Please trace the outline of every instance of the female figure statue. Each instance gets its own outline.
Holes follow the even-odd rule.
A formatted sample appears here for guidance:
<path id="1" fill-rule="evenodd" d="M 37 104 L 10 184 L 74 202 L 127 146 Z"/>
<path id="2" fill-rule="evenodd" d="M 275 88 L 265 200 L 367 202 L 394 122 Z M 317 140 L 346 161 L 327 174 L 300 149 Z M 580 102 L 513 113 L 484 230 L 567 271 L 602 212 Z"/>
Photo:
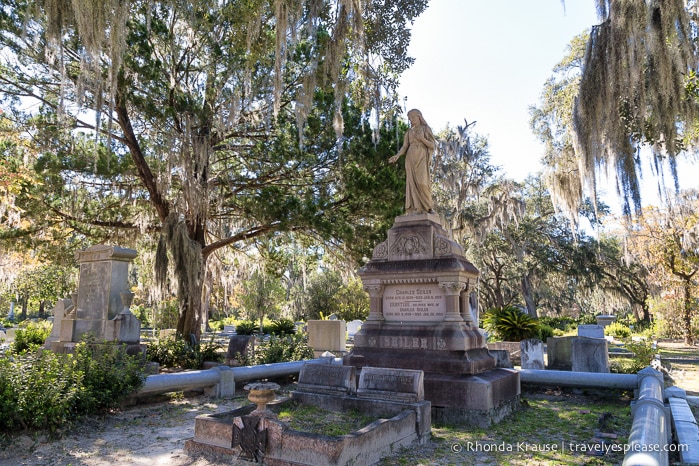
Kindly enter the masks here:
<path id="1" fill-rule="evenodd" d="M 429 170 L 430 158 L 435 148 L 435 140 L 431 129 L 427 124 L 419 110 L 413 109 L 408 112 L 408 118 L 412 126 L 405 135 L 403 145 L 397 154 L 388 159 L 390 163 L 395 163 L 401 155 L 406 154 L 405 162 L 406 174 L 406 189 L 405 208 L 406 214 L 421 213 L 431 213 L 433 209 L 433 202 L 431 192 L 431 181 Z"/>

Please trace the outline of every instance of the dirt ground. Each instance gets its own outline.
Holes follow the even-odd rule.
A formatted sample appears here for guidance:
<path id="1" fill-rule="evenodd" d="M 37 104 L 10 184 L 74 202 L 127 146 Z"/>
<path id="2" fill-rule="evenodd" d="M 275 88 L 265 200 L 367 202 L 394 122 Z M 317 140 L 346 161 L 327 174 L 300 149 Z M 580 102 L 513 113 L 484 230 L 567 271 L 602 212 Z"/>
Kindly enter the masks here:
<path id="1" fill-rule="evenodd" d="M 248 401 L 242 396 L 232 400 L 220 399 L 213 400 L 201 395 L 196 395 L 125 408 L 118 412 L 102 417 L 91 417 L 83 420 L 76 426 L 62 433 L 60 438 L 53 439 L 41 434 L 24 434 L 0 440 L 0 466 L 30 465 L 35 466 L 138 466 L 210 466 L 222 464 L 217 458 L 191 457 L 184 452 L 184 442 L 194 436 L 194 420 L 197 415 L 233 410 Z"/>
<path id="2" fill-rule="evenodd" d="M 229 459 L 200 456 L 189 456 L 184 450 L 184 441 L 194 436 L 194 420 L 197 415 L 229 411 L 247 403 L 244 390 L 238 390 L 239 396 L 233 399 L 209 399 L 202 395 L 174 398 L 163 401 L 124 408 L 118 412 L 104 416 L 84 418 L 79 424 L 63 432 L 56 438 L 51 438 L 44 434 L 38 434 L 0 435 L 0 466 L 203 466 L 211 466 L 223 464 L 250 464 L 241 460 L 231 463 Z M 674 380 L 674 384 L 688 391 L 688 394 L 699 395 L 699 365 L 696 361 L 699 357 L 699 348 L 685 348 L 680 344 L 673 344 L 673 351 L 680 351 L 680 358 L 670 364 L 670 375 Z M 687 358 L 687 362 L 682 361 L 683 356 Z"/>

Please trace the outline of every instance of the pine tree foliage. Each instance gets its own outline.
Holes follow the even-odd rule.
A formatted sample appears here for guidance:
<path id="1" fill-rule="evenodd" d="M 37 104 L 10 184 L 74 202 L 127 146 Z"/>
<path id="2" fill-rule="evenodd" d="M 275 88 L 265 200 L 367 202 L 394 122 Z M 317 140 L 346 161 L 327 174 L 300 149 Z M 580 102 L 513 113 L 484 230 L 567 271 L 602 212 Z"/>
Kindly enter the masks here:
<path id="1" fill-rule="evenodd" d="M 617 189 L 625 199 L 627 213 L 640 211 L 639 167 L 641 159 L 638 149 L 643 145 L 651 146 L 654 157 L 654 167 L 659 170 L 664 159 L 668 159 L 671 174 L 676 183 L 677 178 L 675 158 L 689 143 L 683 140 L 697 116 L 697 104 L 686 94 L 686 77 L 697 68 L 696 21 L 699 6 L 695 3 L 682 0 L 598 0 L 597 4 L 602 23 L 592 28 L 586 54 L 579 94 L 575 107 L 574 118 L 577 150 L 581 158 L 581 168 L 583 177 L 594 189 L 595 169 L 605 167 L 618 175 Z"/>
<path id="2" fill-rule="evenodd" d="M 371 196 L 371 190 L 390 189 L 397 181 L 384 170 L 386 142 L 378 142 L 372 147 L 367 117 L 370 106 L 385 118 L 379 130 L 386 133 L 396 119 L 395 79 L 412 61 L 406 54 L 409 36 L 408 24 L 426 7 L 426 0 L 196 0 L 120 0 L 92 1 L 45 0 L 37 4 L 24 0 L 8 0 L 0 13 L 0 41 L 7 52 L 0 64 L 0 102 L 12 108 L 13 118 L 32 133 L 42 154 L 37 166 L 56 188 L 43 193 L 45 202 L 87 236 L 98 237 L 99 227 L 114 232 L 161 232 L 163 238 L 156 263 L 163 267 L 166 250 L 181 301 L 179 329 L 184 336 L 199 334 L 207 259 L 217 250 L 263 236 L 293 231 L 340 243 L 351 237 L 369 241 L 380 206 L 393 203 L 393 196 Z M 115 242 L 124 237 L 113 234 L 101 236 Z M 28 99 L 37 104 L 31 110 L 21 104 Z"/>

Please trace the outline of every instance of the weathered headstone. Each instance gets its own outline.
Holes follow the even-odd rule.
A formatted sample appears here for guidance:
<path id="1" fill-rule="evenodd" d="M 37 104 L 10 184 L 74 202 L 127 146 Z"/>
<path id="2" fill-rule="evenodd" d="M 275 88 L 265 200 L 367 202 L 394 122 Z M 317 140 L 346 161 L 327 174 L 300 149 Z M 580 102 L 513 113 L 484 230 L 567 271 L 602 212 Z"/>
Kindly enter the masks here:
<path id="1" fill-rule="evenodd" d="M 502 350 L 509 352 L 509 358 L 510 362 L 514 365 L 521 365 L 521 357 L 520 359 L 521 347 L 519 342 L 504 342 L 491 342 L 487 343 L 487 347 L 491 354 L 494 354 L 493 351 Z"/>
<path id="2" fill-rule="evenodd" d="M 130 308 L 133 298 L 133 293 L 129 292 L 121 292 L 120 296 L 123 306 L 122 311 L 117 314 L 111 321 L 107 322 L 105 329 L 105 336 L 108 341 L 118 341 L 122 343 L 133 344 L 138 344 L 140 340 L 140 322 L 130 310 Z"/>
<path id="3" fill-rule="evenodd" d="M 58 299 L 56 304 L 52 312 L 54 318 L 51 333 L 44 343 L 44 348 L 51 349 L 52 343 L 60 341 L 61 329 L 62 322 L 65 317 L 66 313 L 73 309 L 73 301 L 69 299 Z"/>
<path id="4" fill-rule="evenodd" d="M 566 337 L 551 337 L 547 338 L 547 343 L 546 347 L 547 353 L 547 369 L 556 370 L 563 370 L 568 371 L 572 370 L 572 340 L 577 337 L 568 336 Z"/>
<path id="5" fill-rule="evenodd" d="M 356 371 L 354 367 L 350 366 L 340 366 L 328 364 L 310 363 L 304 363 L 300 371 L 297 388 L 297 392 L 315 393 L 333 395 L 350 395 L 356 393 Z"/>
<path id="6" fill-rule="evenodd" d="M 424 376 L 423 371 L 403 369 L 377 368 L 373 367 L 364 367 L 361 371 L 356 395 L 360 398 L 366 398 L 390 401 L 395 401 L 412 403 L 424 400 L 423 378 Z"/>
<path id="7" fill-rule="evenodd" d="M 74 254 L 80 266 L 78 292 L 73 296 L 71 309 L 64 308 L 65 313 L 62 319 L 53 321 L 55 326 L 58 322 L 58 341 L 53 341 L 49 344 L 54 351 L 68 351 L 86 335 L 92 335 L 96 341 L 115 341 L 131 345 L 138 345 L 140 340 L 140 322 L 129 310 L 133 295 L 129 292 L 128 279 L 128 264 L 137 256 L 136 251 L 114 246 L 97 245 Z"/>
<path id="8" fill-rule="evenodd" d="M 577 333 L 579 337 L 598 338 L 605 338 L 604 332 L 604 328 L 602 325 L 590 324 L 584 325 L 579 325 L 577 329 Z"/>
<path id="9" fill-rule="evenodd" d="M 5 331 L 5 343 L 8 344 L 14 342 L 16 333 L 16 328 L 7 328 Z"/>
<path id="10" fill-rule="evenodd" d="M 364 321 L 360 320 L 354 320 L 349 322 L 346 325 L 347 331 L 347 335 L 349 339 L 349 340 L 353 340 L 354 337 L 361 327 Z"/>
<path id="11" fill-rule="evenodd" d="M 544 345 L 542 341 L 538 339 L 525 339 L 520 342 L 521 352 L 521 369 L 531 369 L 542 370 L 545 368 L 544 361 Z"/>
<path id="12" fill-rule="evenodd" d="M 237 366 L 248 357 L 250 347 L 254 344 L 254 336 L 248 335 L 231 335 L 225 359 L 225 364 L 231 366 Z"/>
<path id="13" fill-rule="evenodd" d="M 588 372 L 609 373 L 609 365 L 607 341 L 602 338 L 577 337 L 572 340 L 572 370 L 576 372 Z"/>
<path id="14" fill-rule="evenodd" d="M 346 339 L 346 325 L 345 321 L 339 320 L 308 320 L 308 345 L 313 348 L 315 357 L 319 357 L 323 352 L 328 351 L 338 354 L 344 354 L 347 352 Z"/>
<path id="15" fill-rule="evenodd" d="M 489 349 L 490 354 L 492 354 L 496 359 L 496 367 L 503 368 L 507 368 L 512 369 L 513 365 L 510 356 L 510 351 L 502 349 Z"/>

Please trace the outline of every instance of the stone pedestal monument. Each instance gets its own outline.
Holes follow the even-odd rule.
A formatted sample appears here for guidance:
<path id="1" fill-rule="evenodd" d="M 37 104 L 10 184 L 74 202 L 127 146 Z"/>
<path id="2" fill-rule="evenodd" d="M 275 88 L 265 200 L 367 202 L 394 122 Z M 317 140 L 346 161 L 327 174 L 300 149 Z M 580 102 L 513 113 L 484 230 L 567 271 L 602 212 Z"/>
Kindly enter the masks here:
<path id="1" fill-rule="evenodd" d="M 51 336 L 44 346 L 57 352 L 71 351 L 75 344 L 88 334 L 94 337 L 95 342 L 114 341 L 133 346 L 135 351 L 140 350 L 140 322 L 129 310 L 133 296 L 128 287 L 128 265 L 137 255 L 136 251 L 114 246 L 97 245 L 76 253 L 76 259 L 80 266 L 78 292 L 72 295 L 72 300 L 62 300 L 57 307 L 61 312 L 56 313 Z"/>
<path id="2" fill-rule="evenodd" d="M 354 338 L 354 349 L 344 359 L 345 364 L 358 367 L 385 367 L 420 370 L 424 372 L 425 399 L 431 401 L 434 419 L 484 426 L 497 422 L 517 406 L 520 392 L 519 375 L 516 371 L 496 367 L 496 358 L 489 353 L 484 336 L 473 319 L 468 299 L 480 272 L 464 257 L 462 248 L 450 238 L 436 215 L 429 213 L 414 213 L 396 218 L 387 240 L 375 247 L 372 258 L 359 272 L 364 288 L 370 295 L 370 315 Z"/>

